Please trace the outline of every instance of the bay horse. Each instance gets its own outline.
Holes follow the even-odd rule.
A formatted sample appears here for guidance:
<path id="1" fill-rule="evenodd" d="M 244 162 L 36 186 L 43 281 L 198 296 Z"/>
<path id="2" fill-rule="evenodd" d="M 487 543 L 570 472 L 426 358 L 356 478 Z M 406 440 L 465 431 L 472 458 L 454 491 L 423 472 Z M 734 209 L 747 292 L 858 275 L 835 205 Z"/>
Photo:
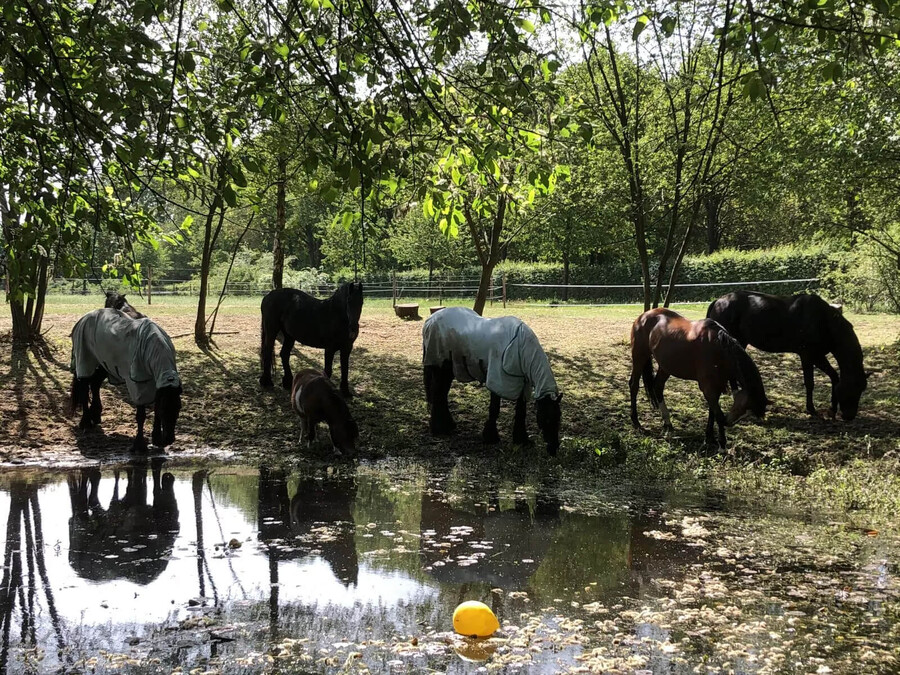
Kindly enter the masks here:
<path id="1" fill-rule="evenodd" d="M 727 294 L 711 303 L 706 316 L 717 321 L 743 346 L 751 345 L 763 351 L 796 353 L 800 356 L 806 392 L 806 412 L 811 415 L 816 415 L 813 399 L 814 367 L 818 368 L 831 378 L 832 388 L 830 415 L 834 419 L 839 409 L 844 420 L 851 421 L 857 415 L 860 398 L 867 385 L 867 375 L 864 370 L 862 349 L 852 326 L 839 309 L 813 293 L 803 293 L 791 296 L 778 296 L 752 291 L 736 291 Z M 829 353 L 833 354 L 840 370 L 839 375 L 826 358 Z"/>
<path id="2" fill-rule="evenodd" d="M 760 419 L 764 417 L 768 402 L 758 369 L 741 345 L 718 323 L 709 319 L 691 321 L 666 308 L 656 308 L 643 313 L 634 322 L 631 332 L 632 371 L 629 382 L 631 399 L 631 419 L 634 426 L 640 430 L 636 403 L 641 377 L 653 407 L 660 410 L 666 431 L 673 429 L 664 397 L 665 383 L 670 376 L 697 381 L 709 407 L 706 435 L 707 443 L 714 443 L 714 425 L 718 424 L 718 443 L 721 448 L 726 446 L 725 426 L 733 424 L 751 412 Z M 720 395 L 727 390 L 730 382 L 738 382 L 741 389 L 734 392 L 732 408 L 726 418 L 719 404 Z M 658 365 L 657 374 L 653 372 L 653 357 Z"/>
<path id="3" fill-rule="evenodd" d="M 154 446 L 163 447 L 173 444 L 175 436 L 175 427 L 181 408 L 182 383 L 176 367 L 174 346 L 165 331 L 148 318 L 132 319 L 114 308 L 102 308 L 88 313 L 77 322 L 71 334 L 72 348 L 70 368 L 74 373 L 71 391 L 73 411 L 80 405 L 83 410 L 79 428 L 88 429 L 101 422 L 102 406 L 99 390 L 104 380 L 108 379 L 113 385 L 125 384 L 131 401 L 136 405 L 137 432 L 134 442 L 134 450 L 144 447 L 143 427 L 146 417 L 146 406 L 154 404 L 154 420 L 151 439 Z"/>
<path id="4" fill-rule="evenodd" d="M 340 455 L 344 453 L 355 454 L 359 430 L 344 399 L 340 396 L 334 386 L 322 372 L 312 369 L 303 369 L 294 376 L 291 395 L 292 408 L 300 416 L 301 434 L 301 443 L 305 440 L 308 448 L 316 437 L 316 427 L 319 422 L 325 422 L 328 426 L 335 454 Z"/>
<path id="5" fill-rule="evenodd" d="M 340 390 L 345 397 L 352 397 L 348 383 L 349 356 L 359 332 L 359 323 L 363 302 L 363 284 L 351 282 L 341 285 L 329 299 L 319 300 L 299 290 L 288 288 L 277 289 L 269 292 L 263 299 L 261 305 L 261 361 L 262 373 L 258 381 L 262 387 L 273 387 L 272 368 L 275 339 L 280 336 L 282 341 L 280 355 L 283 368 L 282 387 L 291 391 L 293 380 L 290 364 L 290 355 L 295 343 L 325 350 L 324 375 L 330 379 L 335 352 L 340 352 L 341 377 Z"/>
<path id="6" fill-rule="evenodd" d="M 128 303 L 125 295 L 114 291 L 106 291 L 105 308 L 113 308 L 121 311 L 133 319 L 145 318 L 146 315 L 141 313 Z"/>
<path id="7" fill-rule="evenodd" d="M 482 433 L 483 442 L 496 443 L 500 441 L 496 423 L 499 415 L 501 398 L 516 401 L 512 440 L 519 445 L 529 442 L 525 421 L 527 399 L 534 397 L 538 424 L 550 455 L 555 455 L 559 449 L 560 403 L 562 398 L 551 370 L 549 361 L 534 332 L 522 320 L 511 316 L 486 319 L 468 308 L 449 307 L 428 317 L 423 327 L 423 360 L 426 397 L 430 410 L 430 428 L 433 435 L 451 434 L 456 425 L 449 410 L 448 395 L 453 380 L 483 383 L 490 392 L 489 416 Z"/>

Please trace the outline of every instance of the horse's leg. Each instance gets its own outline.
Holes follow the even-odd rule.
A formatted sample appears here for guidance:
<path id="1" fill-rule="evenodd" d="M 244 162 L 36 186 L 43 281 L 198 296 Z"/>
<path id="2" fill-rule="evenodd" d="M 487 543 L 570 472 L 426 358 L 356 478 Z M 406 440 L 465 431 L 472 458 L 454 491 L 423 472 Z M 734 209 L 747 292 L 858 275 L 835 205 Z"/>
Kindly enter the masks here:
<path id="1" fill-rule="evenodd" d="M 641 425 L 638 418 L 637 407 L 637 397 L 640 389 L 641 377 L 646 364 L 651 357 L 649 353 L 645 353 L 638 348 L 634 348 L 632 352 L 632 372 L 629 381 L 630 398 L 631 408 L 631 417 L 632 425 L 637 429 L 642 429 Z"/>
<path id="2" fill-rule="evenodd" d="M 333 361 L 336 350 L 328 348 L 326 348 L 324 358 L 324 365 L 323 372 L 326 377 L 330 379 L 332 375 L 333 371 Z"/>
<path id="3" fill-rule="evenodd" d="M 308 421 L 306 415 L 300 415 L 300 438 L 299 440 L 301 447 L 307 439 L 308 425 Z"/>
<path id="4" fill-rule="evenodd" d="M 815 360 L 815 366 L 824 372 L 831 380 L 832 387 L 831 394 L 831 402 L 830 415 L 833 420 L 836 416 L 838 405 L 836 388 L 839 383 L 840 378 L 839 374 L 833 367 L 828 360 L 826 355 L 822 355 Z"/>
<path id="5" fill-rule="evenodd" d="M 107 375 L 106 371 L 102 369 L 98 369 L 90 379 L 91 400 L 90 407 L 91 421 L 95 424 L 100 424 L 102 415 L 102 403 L 100 395 L 100 388 Z"/>
<path id="6" fill-rule="evenodd" d="M 282 347 L 280 353 L 283 369 L 282 385 L 284 389 L 290 391 L 293 383 L 293 376 L 290 365 L 290 360 L 291 352 L 295 343 L 293 338 L 284 333 Z"/>
<path id="7" fill-rule="evenodd" d="M 352 394 L 349 388 L 348 381 L 349 359 L 351 348 L 340 349 L 340 360 L 341 372 L 340 391 L 345 398 L 351 398 Z"/>
<path id="8" fill-rule="evenodd" d="M 430 423 L 431 433 L 435 435 L 447 435 L 453 432 L 456 425 L 450 412 L 448 397 L 453 378 L 452 364 L 447 363 L 433 371 L 432 380 L 432 399 Z"/>
<path id="9" fill-rule="evenodd" d="M 82 416 L 78 426 L 81 429 L 90 429 L 94 424 L 91 418 L 90 411 L 89 397 L 90 389 L 90 382 L 89 378 L 76 378 L 73 383 L 73 400 L 75 408 L 80 405 L 82 408 Z"/>
<path id="10" fill-rule="evenodd" d="M 806 395 L 806 411 L 809 415 L 813 416 L 817 415 L 813 400 L 814 378 L 814 360 L 807 355 L 801 355 L 801 359 Z"/>
<path id="11" fill-rule="evenodd" d="M 721 392 L 706 388 L 703 392 L 708 404 L 710 413 L 708 420 L 706 438 L 707 444 L 712 444 L 714 439 L 713 434 L 713 430 L 714 422 L 718 424 L 719 431 L 718 436 L 718 444 L 721 449 L 725 449 L 726 445 L 726 438 L 725 433 L 726 419 L 719 403 Z"/>
<path id="12" fill-rule="evenodd" d="M 482 434 L 482 438 L 485 443 L 492 444 L 498 443 L 500 439 L 497 427 L 497 420 L 499 415 L 501 402 L 500 397 L 493 393 L 490 393 L 489 415 L 484 427 Z"/>
<path id="13" fill-rule="evenodd" d="M 669 412 L 664 397 L 664 387 L 670 376 L 669 373 L 660 368 L 657 373 L 654 379 L 654 392 L 659 404 L 659 408 L 663 421 L 663 430 L 671 432 L 675 430 L 671 422 Z"/>
<path id="14" fill-rule="evenodd" d="M 527 432 L 526 423 L 526 402 L 524 394 L 517 399 L 515 409 L 513 429 L 513 442 L 520 445 L 526 445 L 531 443 Z"/>
<path id="15" fill-rule="evenodd" d="M 146 418 L 146 406 L 142 405 L 138 405 L 136 412 L 137 430 L 132 449 L 135 451 L 140 451 L 145 449 L 146 445 L 144 437 L 144 425 Z"/>

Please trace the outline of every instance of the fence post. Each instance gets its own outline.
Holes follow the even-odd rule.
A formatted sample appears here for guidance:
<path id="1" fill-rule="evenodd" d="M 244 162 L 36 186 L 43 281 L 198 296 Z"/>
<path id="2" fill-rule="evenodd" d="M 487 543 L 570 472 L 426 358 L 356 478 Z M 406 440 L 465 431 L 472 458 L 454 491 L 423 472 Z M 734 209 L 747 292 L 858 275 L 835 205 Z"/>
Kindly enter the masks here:
<path id="1" fill-rule="evenodd" d="M 148 305 L 152 305 L 152 265 L 148 265 L 147 290 L 147 299 Z"/>
<path id="2" fill-rule="evenodd" d="M 503 308 L 506 309 L 507 297 L 507 284 L 505 271 L 502 275 L 502 298 Z"/>
<path id="3" fill-rule="evenodd" d="M 443 305 L 442 304 L 443 292 L 443 282 L 439 282 L 439 306 Z"/>
<path id="4" fill-rule="evenodd" d="M 391 273 L 392 287 L 392 307 L 396 307 L 397 293 L 396 275 L 393 269 Z"/>

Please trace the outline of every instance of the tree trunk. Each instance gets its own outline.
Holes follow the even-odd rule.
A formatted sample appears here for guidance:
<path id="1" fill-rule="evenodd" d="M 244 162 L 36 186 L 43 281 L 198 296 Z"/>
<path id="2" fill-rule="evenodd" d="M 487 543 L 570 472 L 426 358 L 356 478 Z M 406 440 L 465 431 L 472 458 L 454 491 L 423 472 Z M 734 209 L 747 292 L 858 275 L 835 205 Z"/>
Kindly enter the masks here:
<path id="1" fill-rule="evenodd" d="M 210 207 L 207 217 L 204 230 L 204 240 L 201 263 L 200 278 L 200 287 L 194 332 L 195 342 L 202 350 L 209 347 L 209 340 L 206 330 L 206 300 L 208 292 L 208 280 L 211 263 L 211 257 L 213 238 L 213 222 L 216 212 L 219 211 L 219 228 L 221 226 L 225 211 L 221 195 L 217 192 Z"/>
<path id="2" fill-rule="evenodd" d="M 703 199 L 705 208 L 706 224 L 706 253 L 711 254 L 718 250 L 721 240 L 721 233 L 719 223 L 720 200 L 715 194 L 706 194 Z"/>
<path id="3" fill-rule="evenodd" d="M 285 156 L 278 156 L 278 177 L 276 215 L 273 246 L 273 262 L 272 285 L 275 290 L 283 287 L 284 255 L 283 240 L 286 221 L 286 168 L 287 164 Z"/>
<path id="4" fill-rule="evenodd" d="M 46 257 L 42 257 L 39 264 L 38 275 L 39 273 L 37 291 L 31 321 L 31 334 L 32 338 L 40 336 L 45 305 L 48 283 L 48 266 L 49 262 Z"/>
<path id="5" fill-rule="evenodd" d="M 570 261 L 568 251 L 563 252 L 563 296 L 562 298 L 563 302 L 567 302 L 569 298 L 568 288 L 570 277 Z"/>
<path id="6" fill-rule="evenodd" d="M 318 268 L 320 264 L 319 249 L 319 243 L 315 234 L 315 229 L 312 223 L 307 223 L 305 227 L 306 242 L 307 246 L 309 262 L 310 266 Z"/>
<path id="7" fill-rule="evenodd" d="M 482 315 L 491 287 L 493 272 L 498 261 L 489 261 L 483 264 L 477 293 L 473 309 L 478 315 Z"/>

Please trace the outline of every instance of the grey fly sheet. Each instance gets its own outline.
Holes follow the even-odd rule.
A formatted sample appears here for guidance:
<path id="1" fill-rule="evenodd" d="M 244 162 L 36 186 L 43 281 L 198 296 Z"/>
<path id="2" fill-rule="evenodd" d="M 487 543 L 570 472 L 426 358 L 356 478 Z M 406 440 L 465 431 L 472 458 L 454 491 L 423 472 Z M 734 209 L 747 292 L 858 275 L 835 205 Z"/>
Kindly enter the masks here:
<path id="1" fill-rule="evenodd" d="M 522 320 L 511 316 L 486 319 L 469 309 L 461 307 L 449 307 L 429 317 L 423 328 L 423 361 L 425 366 L 441 366 L 447 359 L 452 362 L 454 378 L 463 382 L 477 381 L 483 383 L 491 392 L 507 400 L 516 400 L 522 395 L 539 399 L 549 394 L 557 395 L 558 389 L 548 359 L 535 334 Z"/>
<path id="2" fill-rule="evenodd" d="M 164 330 L 148 318 L 134 320 L 116 309 L 106 308 L 92 311 L 81 318 L 76 324 L 72 333 L 71 368 L 78 379 L 92 377 L 99 366 L 108 373 L 109 382 L 116 385 L 126 384 L 131 402 L 138 406 L 153 404 L 157 389 L 165 387 L 178 387 L 181 383 L 176 367 L 174 345 Z"/>

